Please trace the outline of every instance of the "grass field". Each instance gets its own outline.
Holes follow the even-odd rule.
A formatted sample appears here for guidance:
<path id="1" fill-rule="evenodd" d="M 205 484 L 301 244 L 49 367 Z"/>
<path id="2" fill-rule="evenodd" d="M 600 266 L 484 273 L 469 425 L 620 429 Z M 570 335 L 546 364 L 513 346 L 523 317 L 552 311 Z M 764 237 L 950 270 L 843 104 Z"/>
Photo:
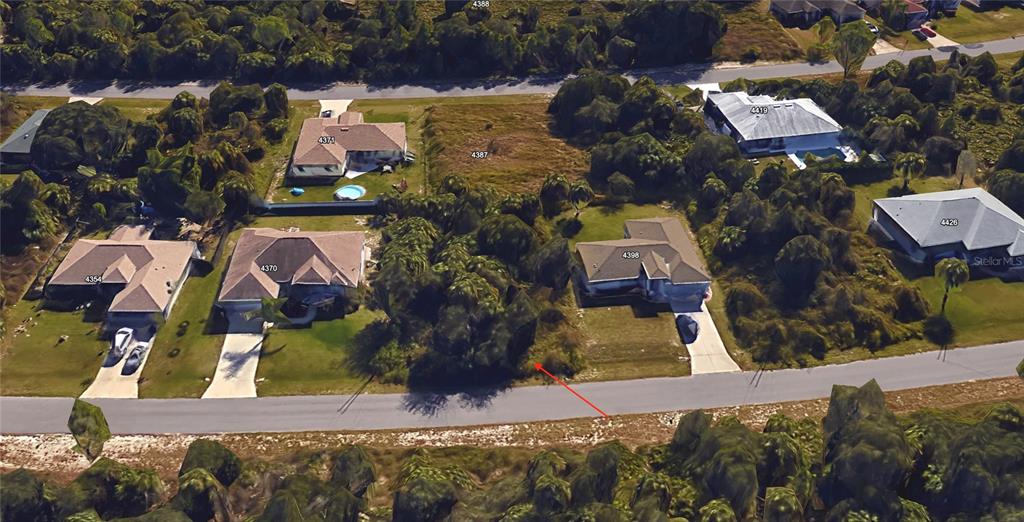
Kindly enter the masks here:
<path id="1" fill-rule="evenodd" d="M 62 312 L 38 309 L 37 302 L 22 301 L 5 309 L 6 331 L 0 343 L 0 394 L 8 396 L 26 395 L 41 396 L 78 396 L 92 381 L 102 362 L 108 343 L 98 337 L 99 322 L 86 321 L 84 311 Z M 64 342 L 60 342 L 61 336 L 68 336 Z"/>
<path id="2" fill-rule="evenodd" d="M 383 312 L 362 308 L 355 313 L 340 319 L 313 322 L 310 328 L 272 328 L 264 343 L 257 374 L 258 395 L 339 394 L 350 394 L 360 389 L 368 379 L 348 364 L 349 351 L 353 348 L 353 337 L 369 323 L 384 316 Z M 364 391 L 372 392 L 401 391 L 401 387 L 370 383 Z"/>
<path id="3" fill-rule="evenodd" d="M 949 17 L 934 21 L 933 26 L 938 33 L 959 43 L 970 43 L 1008 38 L 1016 36 L 1024 35 L 1024 9 L 1006 6 L 996 10 L 977 12 L 963 5 L 953 17 Z"/>
<path id="4" fill-rule="evenodd" d="M 727 25 L 726 33 L 714 47 L 712 59 L 723 61 L 740 61 L 743 55 L 748 49 L 757 48 L 758 60 L 779 61 L 796 59 L 803 55 L 804 48 L 790 34 L 768 11 L 769 4 L 768 0 L 758 0 L 747 5 L 740 3 L 721 3 Z"/>
<path id="5" fill-rule="evenodd" d="M 406 177 L 411 188 L 415 187 L 415 177 L 418 173 L 435 184 L 448 174 L 461 174 L 474 181 L 491 184 L 500 190 L 534 190 L 549 172 L 559 172 L 571 177 L 582 175 L 589 162 L 586 152 L 568 145 L 551 135 L 547 127 L 547 96 L 489 96 L 382 100 L 357 100 L 351 105 L 352 110 L 363 111 L 367 121 L 406 121 L 410 148 L 416 152 L 417 159 Z M 488 151 L 487 158 L 477 159 L 470 156 L 473 151 Z M 433 137 L 427 143 L 424 133 L 428 126 Z"/>
<path id="6" fill-rule="evenodd" d="M 161 99 L 131 98 L 105 98 L 99 103 L 102 105 L 116 107 L 122 115 L 133 122 L 139 122 L 144 121 L 150 116 L 154 116 L 169 105 L 171 100 Z"/>
<path id="7" fill-rule="evenodd" d="M 430 119 L 438 145 L 438 151 L 433 169 L 438 175 L 431 178 L 438 180 L 449 173 L 459 173 L 477 182 L 489 184 L 505 192 L 537 191 L 547 175 L 557 173 L 562 174 L 571 179 L 582 177 L 589 168 L 588 152 L 569 145 L 551 134 L 548 128 L 547 98 L 532 96 L 501 104 L 484 103 L 460 105 L 443 104 L 435 106 Z M 482 158 L 473 157 L 482 153 L 487 155 Z"/>
<path id="8" fill-rule="evenodd" d="M 209 383 L 204 380 L 213 377 L 224 338 L 223 334 L 209 332 L 211 316 L 226 265 L 233 248 L 235 240 L 240 232 L 236 231 L 229 238 L 221 258 L 217 260 L 212 271 L 203 277 L 191 276 L 187 279 L 171 314 L 156 336 L 151 352 L 141 375 L 139 390 L 140 397 L 200 397 Z"/>

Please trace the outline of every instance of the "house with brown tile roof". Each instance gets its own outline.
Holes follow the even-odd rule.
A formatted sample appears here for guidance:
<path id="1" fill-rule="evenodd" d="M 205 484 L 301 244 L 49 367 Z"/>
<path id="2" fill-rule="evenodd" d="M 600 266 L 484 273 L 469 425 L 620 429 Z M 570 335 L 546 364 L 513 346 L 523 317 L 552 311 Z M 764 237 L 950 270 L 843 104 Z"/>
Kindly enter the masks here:
<path id="1" fill-rule="evenodd" d="M 363 172 L 375 169 L 378 165 L 397 163 L 405 159 L 408 149 L 404 123 L 365 123 L 362 113 L 347 111 L 330 118 L 315 117 L 304 120 L 293 155 L 288 176 L 295 178 L 338 178 L 351 171 Z"/>
<path id="2" fill-rule="evenodd" d="M 576 249 L 581 269 L 577 274 L 577 282 L 584 295 L 595 299 L 635 295 L 651 302 L 670 304 L 675 312 L 697 312 L 710 291 L 710 277 L 704 267 L 699 252 L 680 221 L 674 218 L 629 219 L 624 223 L 624 239 L 576 243 Z"/>
<path id="3" fill-rule="evenodd" d="M 50 302 L 75 302 L 100 298 L 111 299 L 106 314 L 106 329 L 123 326 L 141 327 L 152 324 L 154 314 L 168 316 L 185 278 L 189 275 L 194 259 L 201 259 L 196 243 L 191 241 L 148 240 L 148 232 L 133 228 L 119 228 L 106 240 L 79 239 L 72 247 L 50 278 L 45 288 L 45 295 Z"/>
<path id="4" fill-rule="evenodd" d="M 365 235 L 361 232 L 289 232 L 272 229 L 244 229 L 238 240 L 222 284 L 217 303 L 231 318 L 237 318 L 260 308 L 262 299 L 286 297 L 297 304 L 313 310 L 333 305 L 336 299 L 355 289 L 363 278 L 363 269 L 366 260 Z"/>

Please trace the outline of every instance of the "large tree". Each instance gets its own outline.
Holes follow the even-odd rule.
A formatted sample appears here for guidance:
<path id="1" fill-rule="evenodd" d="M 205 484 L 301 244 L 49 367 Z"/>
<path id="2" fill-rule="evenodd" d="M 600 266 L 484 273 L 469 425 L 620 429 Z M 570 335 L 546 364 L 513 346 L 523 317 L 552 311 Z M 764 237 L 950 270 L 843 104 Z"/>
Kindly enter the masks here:
<path id="1" fill-rule="evenodd" d="M 843 25 L 834 38 L 833 55 L 843 68 L 844 74 L 844 80 L 859 70 L 874 44 L 876 38 L 863 23 L 848 23 Z"/>

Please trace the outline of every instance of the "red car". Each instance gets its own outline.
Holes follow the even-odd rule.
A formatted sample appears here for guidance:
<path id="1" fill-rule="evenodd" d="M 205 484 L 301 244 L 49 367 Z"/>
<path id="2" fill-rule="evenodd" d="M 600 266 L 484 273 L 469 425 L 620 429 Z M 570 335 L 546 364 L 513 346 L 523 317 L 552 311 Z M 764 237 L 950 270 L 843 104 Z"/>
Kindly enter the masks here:
<path id="1" fill-rule="evenodd" d="M 927 37 L 932 38 L 930 37 L 934 37 L 938 34 L 935 31 L 928 27 L 924 26 L 923 25 L 920 29 L 922 33 L 924 33 Z"/>

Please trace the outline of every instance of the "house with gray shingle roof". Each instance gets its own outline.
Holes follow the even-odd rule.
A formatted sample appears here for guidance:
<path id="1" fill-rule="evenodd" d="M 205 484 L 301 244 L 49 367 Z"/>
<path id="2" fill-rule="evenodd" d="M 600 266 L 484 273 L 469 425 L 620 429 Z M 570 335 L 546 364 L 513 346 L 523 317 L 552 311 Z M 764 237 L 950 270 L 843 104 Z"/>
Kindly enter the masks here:
<path id="1" fill-rule="evenodd" d="M 154 315 L 168 316 L 180 290 L 191 269 L 194 259 L 201 259 L 196 242 L 151 240 L 148 235 L 130 227 L 121 227 L 113 232 L 108 240 L 78 239 L 50 278 L 45 287 L 45 295 L 51 304 L 58 302 L 73 303 L 98 299 L 109 299 L 105 320 L 105 328 L 109 330 L 125 326 L 137 328 L 146 327 L 154 323 Z"/>
<path id="2" fill-rule="evenodd" d="M 581 269 L 577 273 L 577 281 L 580 289 L 587 297 L 596 298 L 635 295 L 651 302 L 670 304 L 675 312 L 697 312 L 710 291 L 710 277 L 704 267 L 696 246 L 690 238 L 681 222 L 674 218 L 629 219 L 624 223 L 624 239 L 576 243 L 576 249 Z"/>
<path id="3" fill-rule="evenodd" d="M 766 95 L 750 95 L 744 92 L 710 93 L 704 107 L 705 124 L 714 132 L 727 135 L 735 139 L 742 152 L 748 155 L 772 154 L 781 152 L 810 151 L 838 147 L 842 126 L 831 117 L 812 100 L 807 98 L 778 100 Z"/>
<path id="4" fill-rule="evenodd" d="M 39 109 L 27 118 L 0 146 L 0 162 L 3 172 L 23 170 L 31 163 L 30 151 L 36 134 L 43 120 L 50 111 L 46 109 Z"/>
<path id="5" fill-rule="evenodd" d="M 378 165 L 397 163 L 405 159 L 408 149 L 404 123 L 365 123 L 361 112 L 346 111 L 329 118 L 316 117 L 304 120 L 292 158 L 289 176 L 298 179 L 321 179 L 334 180 L 350 172 L 359 173 L 374 170 Z"/>
<path id="6" fill-rule="evenodd" d="M 932 263 L 943 258 L 954 257 L 963 259 L 972 266 L 994 274 L 1024 274 L 1024 219 L 982 188 L 963 189 L 878 199 L 873 202 L 873 215 L 870 228 L 887 240 L 894 242 L 916 263 Z"/>
<path id="7" fill-rule="evenodd" d="M 356 289 L 363 277 L 363 269 L 366 260 L 365 235 L 361 232 L 289 232 L 265 228 L 243 230 L 233 253 L 216 304 L 227 313 L 229 320 L 241 325 L 248 322 L 240 319 L 249 313 L 260 309 L 263 299 L 287 298 L 296 306 L 311 311 L 310 321 L 318 309 L 326 308 L 334 304 L 336 299 Z"/>

